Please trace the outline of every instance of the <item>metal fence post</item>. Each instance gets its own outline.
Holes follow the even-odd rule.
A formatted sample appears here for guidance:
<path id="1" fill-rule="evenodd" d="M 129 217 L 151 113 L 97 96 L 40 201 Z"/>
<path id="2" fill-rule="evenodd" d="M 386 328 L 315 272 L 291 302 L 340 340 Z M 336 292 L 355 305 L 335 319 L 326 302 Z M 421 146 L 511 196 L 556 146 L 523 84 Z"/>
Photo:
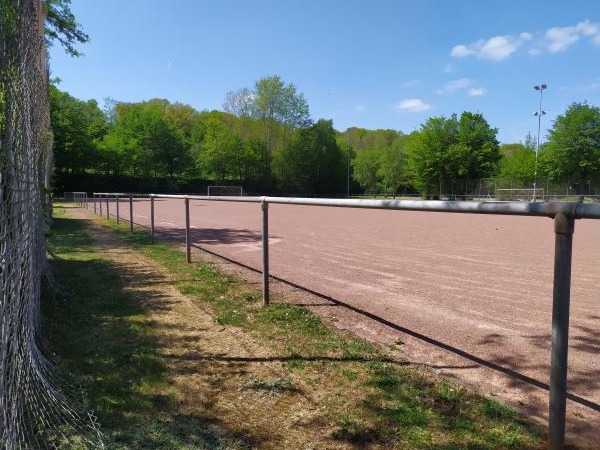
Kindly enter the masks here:
<path id="1" fill-rule="evenodd" d="M 119 194 L 116 194 L 116 219 L 117 225 L 118 225 L 120 221 L 119 214 Z"/>
<path id="2" fill-rule="evenodd" d="M 106 216 L 108 220 L 110 218 L 109 207 L 109 194 L 106 194 Z"/>
<path id="3" fill-rule="evenodd" d="M 154 211 L 154 195 L 150 193 L 150 227 L 151 237 L 154 238 L 155 225 L 154 220 L 155 222 Z"/>
<path id="4" fill-rule="evenodd" d="M 261 203 L 263 215 L 262 216 L 262 236 L 263 258 L 263 303 L 265 306 L 269 304 L 269 248 L 268 242 L 269 238 L 268 219 L 268 202 L 263 198 Z"/>
<path id="5" fill-rule="evenodd" d="M 103 215 L 102 196 L 101 194 L 100 194 L 98 194 L 99 209 L 99 213 L 102 218 Z"/>
<path id="6" fill-rule="evenodd" d="M 191 250 L 190 229 L 190 225 L 189 202 L 189 198 L 186 197 L 184 200 L 185 204 L 185 225 L 186 253 L 186 258 L 188 263 L 191 263 Z"/>
<path id="7" fill-rule="evenodd" d="M 570 295 L 572 251 L 572 247 L 574 228 L 574 217 L 568 212 L 560 209 L 555 216 L 555 253 L 553 299 L 552 326 L 552 338 L 549 407 L 549 450 L 564 450 L 567 383 L 568 342 Z"/>
<path id="8" fill-rule="evenodd" d="M 133 218 L 133 198 L 130 194 L 129 199 L 129 209 L 130 227 L 130 232 L 133 232 L 133 223 L 134 225 Z"/>
<path id="9" fill-rule="evenodd" d="M 97 208 L 96 199 L 97 197 L 95 193 L 93 193 L 93 200 L 94 214 L 97 214 Z"/>

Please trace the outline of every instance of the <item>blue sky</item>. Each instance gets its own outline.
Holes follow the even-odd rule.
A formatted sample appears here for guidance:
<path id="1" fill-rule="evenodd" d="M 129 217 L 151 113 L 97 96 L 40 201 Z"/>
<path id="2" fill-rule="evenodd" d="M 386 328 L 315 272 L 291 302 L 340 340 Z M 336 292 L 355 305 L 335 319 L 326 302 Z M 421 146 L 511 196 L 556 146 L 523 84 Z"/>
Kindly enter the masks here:
<path id="1" fill-rule="evenodd" d="M 572 103 L 584 101 L 600 107 L 600 2 L 596 0 L 547 1 L 528 0 L 369 0 L 72 0 L 71 8 L 92 42 L 79 48 L 86 54 L 80 58 L 69 58 L 57 44 L 50 51 L 51 76 L 61 78 L 60 88 L 81 100 L 96 99 L 101 105 L 106 97 L 131 102 L 162 98 L 188 104 L 199 110 L 221 109 L 227 92 L 253 86 L 260 77 L 278 75 L 287 83 L 293 83 L 308 101 L 312 119 L 333 119 L 335 129 L 342 131 L 351 126 L 396 129 L 407 133 L 417 129 L 431 116 L 447 116 L 467 110 L 482 113 L 491 126 L 499 129 L 498 138 L 503 143 L 523 141 L 527 133 L 537 134 L 537 117 L 540 95 L 533 85 L 548 84 L 543 96 L 542 142 L 554 119 Z"/>

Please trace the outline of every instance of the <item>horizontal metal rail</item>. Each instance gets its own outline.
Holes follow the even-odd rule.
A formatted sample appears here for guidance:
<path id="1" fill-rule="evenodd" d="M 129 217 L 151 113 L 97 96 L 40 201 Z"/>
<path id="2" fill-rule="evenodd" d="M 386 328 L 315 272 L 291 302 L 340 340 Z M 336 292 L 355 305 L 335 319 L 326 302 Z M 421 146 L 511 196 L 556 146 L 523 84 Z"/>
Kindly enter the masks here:
<path id="1" fill-rule="evenodd" d="M 379 209 L 412 211 L 550 217 L 554 219 L 555 227 L 555 252 L 553 300 L 551 362 L 550 375 L 548 433 L 550 450 L 564 449 L 566 412 L 568 343 L 572 247 L 575 219 L 600 219 L 600 204 L 577 202 L 493 202 L 401 200 L 351 199 L 328 199 L 257 196 L 252 197 L 222 196 L 109 193 L 93 193 L 94 210 L 96 213 L 96 199 L 99 199 L 100 215 L 102 215 L 102 199 L 105 198 L 106 214 L 109 218 L 109 197 L 114 197 L 117 203 L 117 211 L 120 196 L 129 198 L 130 216 L 130 224 L 133 224 L 133 198 L 149 198 L 151 203 L 151 234 L 154 235 L 154 199 L 183 199 L 185 205 L 187 261 L 191 261 L 190 246 L 189 200 L 260 203 L 262 211 L 263 275 L 263 299 L 265 306 L 269 301 L 269 251 L 268 241 L 269 235 L 268 224 L 269 204 L 303 205 L 310 206 Z M 77 192 L 76 201 L 88 203 L 87 194 Z"/>
<path id="2" fill-rule="evenodd" d="M 559 211 L 563 211 L 575 219 L 600 219 L 600 204 L 590 203 L 566 202 L 492 202 L 408 200 L 345 199 L 319 199 L 313 198 L 256 196 L 252 197 L 230 196 L 216 197 L 212 196 L 154 194 L 94 193 L 95 196 L 127 196 L 149 198 L 183 199 L 213 201 L 262 203 L 336 207 L 402 210 L 432 212 L 444 212 L 478 214 L 537 216 L 554 218 Z"/>

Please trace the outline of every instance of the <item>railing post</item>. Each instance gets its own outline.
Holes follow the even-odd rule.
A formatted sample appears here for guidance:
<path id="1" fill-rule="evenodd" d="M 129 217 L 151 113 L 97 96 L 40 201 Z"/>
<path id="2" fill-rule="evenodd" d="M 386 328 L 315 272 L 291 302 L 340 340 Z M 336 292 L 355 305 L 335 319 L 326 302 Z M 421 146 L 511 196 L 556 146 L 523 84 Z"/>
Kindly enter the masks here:
<path id="1" fill-rule="evenodd" d="M 108 220 L 110 218 L 109 207 L 109 194 L 106 194 L 106 216 Z"/>
<path id="2" fill-rule="evenodd" d="M 185 200 L 185 225 L 186 253 L 186 258 L 188 263 L 191 263 L 191 250 L 190 229 L 190 225 L 189 202 L 189 198 L 185 196 L 184 202 Z"/>
<path id="3" fill-rule="evenodd" d="M 102 218 L 103 215 L 102 196 L 101 194 L 100 194 L 98 194 L 99 209 L 99 213 Z"/>
<path id="4" fill-rule="evenodd" d="M 119 194 L 116 194 L 116 219 L 117 225 L 118 225 L 120 221 L 119 214 Z"/>
<path id="5" fill-rule="evenodd" d="M 263 198 L 261 202 L 262 210 L 262 238 L 263 260 L 263 303 L 266 307 L 269 303 L 269 245 L 268 210 L 268 203 Z"/>
<path id="6" fill-rule="evenodd" d="M 130 232 L 133 232 L 133 223 L 134 225 L 133 218 L 133 198 L 130 194 L 129 199 L 129 210 L 130 228 Z"/>
<path id="7" fill-rule="evenodd" d="M 154 238 L 155 225 L 154 220 L 155 222 L 154 211 L 154 198 L 153 194 L 150 194 L 150 227 L 151 237 Z"/>
<path id="8" fill-rule="evenodd" d="M 551 364 L 550 375 L 549 414 L 549 450 L 564 450 L 567 382 L 568 342 L 571 274 L 572 247 L 574 228 L 574 217 L 569 213 L 560 209 L 555 216 L 555 253 L 553 299 Z"/>

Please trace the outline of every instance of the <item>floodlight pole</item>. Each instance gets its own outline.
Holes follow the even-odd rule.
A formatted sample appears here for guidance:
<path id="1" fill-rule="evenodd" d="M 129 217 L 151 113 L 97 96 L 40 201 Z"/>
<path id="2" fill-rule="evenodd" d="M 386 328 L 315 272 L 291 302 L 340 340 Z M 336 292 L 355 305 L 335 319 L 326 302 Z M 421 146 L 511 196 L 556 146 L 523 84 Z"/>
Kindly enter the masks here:
<path id="1" fill-rule="evenodd" d="M 540 92 L 539 111 L 534 113 L 538 118 L 537 143 L 535 153 L 534 178 L 533 189 L 534 187 L 533 196 L 533 201 L 536 201 L 537 175 L 537 169 L 538 155 L 540 147 L 541 116 L 546 113 L 542 109 L 542 105 L 543 91 L 548 88 L 546 84 L 534 85 L 534 89 Z"/>

